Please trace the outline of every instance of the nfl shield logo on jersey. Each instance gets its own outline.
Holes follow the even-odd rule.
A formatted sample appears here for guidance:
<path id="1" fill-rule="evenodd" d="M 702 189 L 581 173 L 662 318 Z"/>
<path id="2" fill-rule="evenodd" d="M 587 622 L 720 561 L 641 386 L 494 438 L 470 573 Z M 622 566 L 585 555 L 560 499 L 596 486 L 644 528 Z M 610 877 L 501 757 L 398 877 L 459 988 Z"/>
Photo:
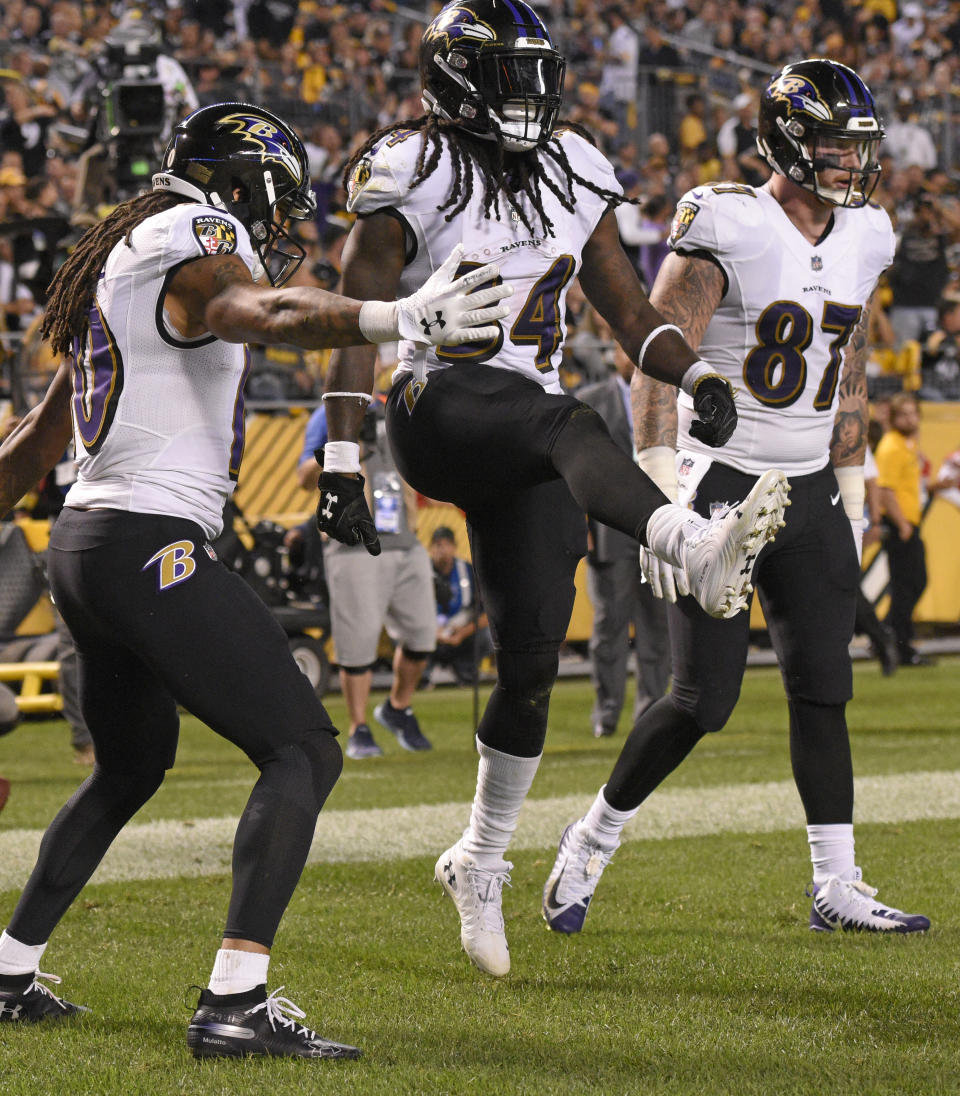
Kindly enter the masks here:
<path id="1" fill-rule="evenodd" d="M 823 266 L 822 258 L 818 255 L 813 255 L 811 258 L 811 267 L 814 272 L 818 272 L 822 270 Z"/>

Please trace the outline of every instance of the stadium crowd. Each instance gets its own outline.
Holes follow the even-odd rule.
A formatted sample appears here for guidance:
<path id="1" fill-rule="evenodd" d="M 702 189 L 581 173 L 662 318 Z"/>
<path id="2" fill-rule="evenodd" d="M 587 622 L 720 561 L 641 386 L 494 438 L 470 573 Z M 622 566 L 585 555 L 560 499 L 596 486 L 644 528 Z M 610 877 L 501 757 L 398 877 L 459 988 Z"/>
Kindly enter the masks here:
<path id="1" fill-rule="evenodd" d="M 94 5 L 65 0 L 9 0 L 0 16 L 0 334 L 5 359 L 0 397 L 9 396 L 14 361 L 27 375 L 27 390 L 42 391 L 51 364 L 33 337 L 51 276 L 87 225 L 145 184 L 173 121 L 195 106 L 232 98 L 265 104 L 293 121 L 305 137 L 318 204 L 317 221 L 299 227 L 309 258 L 297 276 L 305 283 L 331 288 L 339 274 L 339 251 L 349 224 L 341 182 L 343 165 L 371 131 L 391 120 L 420 114 L 416 43 L 440 4 L 334 3 L 327 0 L 194 0 Z M 954 168 L 960 160 L 955 102 L 960 79 L 960 5 L 824 0 L 771 4 L 713 0 L 544 0 L 537 6 L 549 17 L 568 60 L 564 115 L 585 125 L 616 165 L 621 183 L 637 204 L 619 210 L 621 235 L 648 285 L 663 258 L 674 202 L 689 186 L 719 178 L 761 183 L 768 173 L 752 147 L 758 92 L 774 68 L 796 56 L 826 55 L 854 66 L 872 87 L 885 117 L 884 176 L 875 197 L 892 215 L 901 244 L 875 316 L 872 394 L 888 394 L 906 385 L 930 399 L 960 398 L 960 359 L 954 328 L 960 292 L 960 202 Z M 249 395 L 256 400 L 315 400 L 327 356 L 276 349 L 257 351 Z M 581 298 L 571 293 L 566 381 L 571 388 L 606 376 L 612 351 Z"/>

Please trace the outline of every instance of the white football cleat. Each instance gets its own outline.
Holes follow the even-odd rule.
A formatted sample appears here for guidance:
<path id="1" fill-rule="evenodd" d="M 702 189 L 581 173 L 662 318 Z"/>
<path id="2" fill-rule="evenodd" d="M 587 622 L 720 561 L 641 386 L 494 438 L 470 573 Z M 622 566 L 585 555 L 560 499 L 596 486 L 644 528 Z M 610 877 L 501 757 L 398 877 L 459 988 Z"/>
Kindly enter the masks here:
<path id="1" fill-rule="evenodd" d="M 789 483 L 783 471 L 772 469 L 763 474 L 743 501 L 715 512 L 708 523 L 695 532 L 684 544 L 684 566 L 691 592 L 703 609 L 715 618 L 730 618 L 747 607 L 754 565 L 763 546 L 774 539 L 778 530 L 784 526 L 784 509 L 788 504 Z"/>
<path id="2" fill-rule="evenodd" d="M 877 890 L 862 882 L 860 869 L 856 868 L 856 875 L 851 881 L 833 876 L 807 890 L 813 901 L 810 916 L 810 928 L 815 931 L 830 932 L 834 930 L 901 933 L 924 932 L 930 928 L 930 921 L 925 915 L 907 914 L 876 900 Z"/>
<path id="3" fill-rule="evenodd" d="M 491 869 L 480 866 L 459 842 L 442 854 L 436 863 L 435 876 L 456 905 L 461 918 L 461 943 L 467 955 L 478 968 L 494 976 L 505 976 L 510 971 L 510 958 L 505 933 L 501 902 L 503 886 L 509 884 L 512 864 L 503 860 L 501 869 Z"/>
<path id="4" fill-rule="evenodd" d="M 605 850 L 580 834 L 578 822 L 566 826 L 561 838 L 556 859 L 543 891 L 542 914 L 549 928 L 554 931 L 569 934 L 581 931 L 592 897 L 604 869 L 609 863 L 615 850 Z"/>

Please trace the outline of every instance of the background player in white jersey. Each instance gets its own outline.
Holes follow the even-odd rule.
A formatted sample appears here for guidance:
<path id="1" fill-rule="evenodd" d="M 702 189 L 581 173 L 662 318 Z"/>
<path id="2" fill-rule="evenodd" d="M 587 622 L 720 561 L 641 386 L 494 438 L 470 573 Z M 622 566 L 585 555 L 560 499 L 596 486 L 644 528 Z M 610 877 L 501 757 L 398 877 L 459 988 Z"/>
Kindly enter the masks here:
<path id="1" fill-rule="evenodd" d="M 811 929 L 910 932 L 928 929 L 927 917 L 902 913 L 876 901 L 855 864 L 852 820 L 854 788 L 844 704 L 852 697 L 851 642 L 858 582 L 864 493 L 863 440 L 866 435 L 865 337 L 868 309 L 878 278 L 893 258 L 894 236 L 886 212 L 868 202 L 880 174 L 877 152 L 883 133 L 872 95 L 854 71 L 830 60 L 812 59 L 787 66 L 772 79 L 761 99 L 758 147 L 775 173 L 762 188 L 723 184 L 692 189 L 679 201 L 667 257 L 650 298 L 737 390 L 739 429 L 719 451 L 706 450 L 692 432 L 689 401 L 647 378 L 635 378 L 634 407 L 640 460 L 666 492 L 704 514 L 745 492 L 771 460 L 788 472 L 792 500 L 785 527 L 757 561 L 754 577 L 789 701 L 792 772 L 806 813 L 813 870 Z M 566 828 L 543 896 L 543 915 L 553 930 L 579 932 L 600 874 L 619 842 L 619 833 L 641 804 L 705 734 L 725 726 L 739 695 L 749 639 L 748 613 L 733 620 L 711 620 L 688 595 L 683 577 L 647 556 L 649 578 L 668 601 L 674 680 L 671 694 L 650 707 L 635 724 L 610 777 L 585 817 Z M 849 416 L 860 421 L 859 430 L 843 429 Z"/>
<path id="2" fill-rule="evenodd" d="M 127 202 L 85 235 L 52 283 L 42 332 L 64 362 L 47 394 L 0 450 L 0 516 L 60 458 L 73 428 L 79 471 L 51 538 L 48 567 L 55 599 L 77 645 L 83 711 L 97 752 L 94 771 L 55 818 L 42 841 L 38 861 L 0 942 L 0 1022 L 53 1020 L 81 1011 L 37 982 L 39 962 L 51 933 L 126 822 L 155 792 L 175 759 L 179 703 L 243 750 L 261 771 L 235 834 L 233 890 L 221 949 L 187 1032 L 195 1056 L 358 1057 L 358 1049 L 327 1040 L 295 1021 L 305 1015 L 285 999 L 265 992 L 273 936 L 305 864 L 319 811 L 343 767 L 336 729 L 290 655 L 285 635 L 250 588 L 218 561 L 210 542 L 221 530 L 223 505 L 239 472 L 244 436 L 243 388 L 249 366 L 243 340 L 314 348 L 452 333 L 454 341 L 492 334 L 505 309 L 493 303 L 505 289 L 466 294 L 471 280 L 450 281 L 458 252 L 411 299 L 362 303 L 314 289 L 281 289 L 255 284 L 255 273 L 277 286 L 303 257 L 285 235 L 286 218 L 308 218 L 315 208 L 303 145 L 283 120 L 255 106 L 232 102 L 205 107 L 179 123 L 150 192 Z M 418 326 L 425 310 L 433 324 L 426 334 Z"/>
<path id="3" fill-rule="evenodd" d="M 574 572 L 586 546 L 584 512 L 636 538 L 691 572 L 695 592 L 712 613 L 735 613 L 743 603 L 754 556 L 779 525 L 785 496 L 780 472 L 769 472 L 741 506 L 713 525 L 672 503 L 613 441 L 597 412 L 562 392 L 557 373 L 564 333 L 564 299 L 574 276 L 632 359 L 690 393 L 700 419 L 691 428 L 708 446 L 726 441 L 736 421 L 728 384 L 696 356 L 650 305 L 619 242 L 613 209 L 622 197 L 611 166 L 579 129 L 556 125 L 565 66 L 540 18 L 521 0 L 471 0 L 446 6 L 423 34 L 420 59 L 425 115 L 374 134 L 347 167 L 350 209 L 359 217 L 344 248 L 343 291 L 359 297 L 383 297 L 414 283 L 454 244 L 465 245 L 464 270 L 495 256 L 514 291 L 508 316 L 491 338 L 423 351 L 405 340 L 387 406 L 388 435 L 401 476 L 423 494 L 455 503 L 466 512 L 473 559 L 496 648 L 497 682 L 478 728 L 479 774 L 473 810 L 465 836 L 439 858 L 435 873 L 461 913 L 461 941 L 474 963 L 495 976 L 507 973 L 510 963 L 501 910 L 501 892 L 511 866 L 503 858 L 542 753 L 551 691 L 574 598 Z M 343 448 L 337 476 L 330 480 L 328 444 L 317 520 L 336 535 L 326 498 L 343 494 L 343 476 L 357 467 L 358 402 L 344 395 L 327 401 L 330 432 Z M 333 355 L 328 385 L 339 392 L 370 391 L 374 355 L 346 350 Z M 715 537 L 728 540 L 726 550 L 698 562 L 698 551 Z"/>

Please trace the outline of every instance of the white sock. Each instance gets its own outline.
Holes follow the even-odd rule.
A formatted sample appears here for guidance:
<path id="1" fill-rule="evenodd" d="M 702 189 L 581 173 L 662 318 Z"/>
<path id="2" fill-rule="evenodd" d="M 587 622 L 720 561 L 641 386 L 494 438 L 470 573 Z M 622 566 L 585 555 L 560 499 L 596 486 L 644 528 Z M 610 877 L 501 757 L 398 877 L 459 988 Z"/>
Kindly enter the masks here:
<path id="1" fill-rule="evenodd" d="M 247 992 L 261 985 L 266 985 L 268 967 L 270 958 L 269 954 L 221 948 L 217 953 L 208 987 L 214 994 L 225 995 Z"/>
<path id="2" fill-rule="evenodd" d="M 0 935 L 0 974 L 15 975 L 21 975 L 36 972 L 39 968 L 40 960 L 48 944 L 34 945 L 23 944 L 3 931 Z"/>
<path id="3" fill-rule="evenodd" d="M 808 825 L 807 830 L 813 868 L 813 882 L 818 885 L 831 876 L 838 876 L 843 879 L 854 879 L 856 874 L 853 823 L 844 824 Z"/>
<path id="4" fill-rule="evenodd" d="M 499 868 L 516 827 L 519 814 L 540 762 L 542 755 L 530 758 L 510 755 L 491 748 L 478 741 L 479 762 L 476 792 L 472 807 L 470 821 L 462 840 L 462 847 L 482 865 Z"/>
<path id="5" fill-rule="evenodd" d="M 647 545 L 652 552 L 671 565 L 681 567 L 684 563 L 684 546 L 686 541 L 703 527 L 709 521 L 693 511 L 676 503 L 670 503 L 657 508 L 648 519 L 646 527 L 646 537 Z"/>
<path id="6" fill-rule="evenodd" d="M 612 852 L 618 847 L 620 835 L 627 822 L 637 814 L 639 807 L 624 811 L 617 810 L 608 804 L 604 796 L 605 784 L 598 793 L 588 812 L 577 824 L 580 832 L 598 845 L 606 852 Z"/>

